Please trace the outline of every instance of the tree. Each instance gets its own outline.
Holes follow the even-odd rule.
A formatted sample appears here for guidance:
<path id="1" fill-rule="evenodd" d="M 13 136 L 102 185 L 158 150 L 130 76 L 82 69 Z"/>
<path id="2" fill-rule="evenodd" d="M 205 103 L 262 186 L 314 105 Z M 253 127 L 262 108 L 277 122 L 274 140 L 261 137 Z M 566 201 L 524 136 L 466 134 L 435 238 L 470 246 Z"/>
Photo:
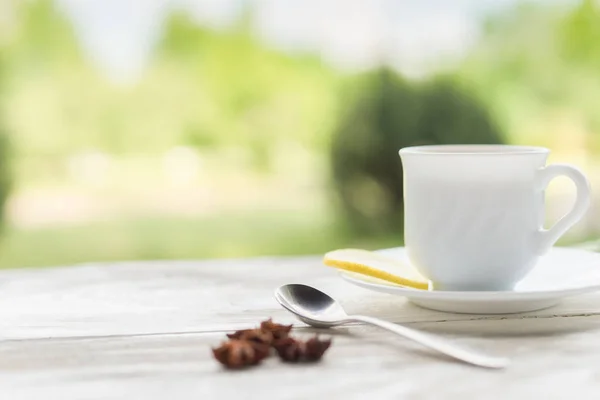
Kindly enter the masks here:
<path id="1" fill-rule="evenodd" d="M 503 142 L 503 137 L 499 132 L 485 107 L 475 98 L 466 92 L 449 79 L 436 79 L 421 85 L 411 84 L 387 68 L 382 68 L 363 78 L 364 86 L 343 114 L 334 135 L 331 151 L 332 173 L 336 193 L 345 217 L 353 230 L 369 234 L 399 232 L 402 226 L 403 204 L 403 172 L 398 150 L 408 146 L 428 144 L 494 144 Z"/>

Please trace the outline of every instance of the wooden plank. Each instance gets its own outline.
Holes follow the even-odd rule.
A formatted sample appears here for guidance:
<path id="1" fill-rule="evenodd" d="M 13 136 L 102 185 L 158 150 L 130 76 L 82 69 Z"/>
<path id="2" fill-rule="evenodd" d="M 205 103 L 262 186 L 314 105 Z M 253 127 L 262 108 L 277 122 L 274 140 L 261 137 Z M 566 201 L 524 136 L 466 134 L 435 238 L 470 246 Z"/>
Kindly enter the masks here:
<path id="1" fill-rule="evenodd" d="M 274 357 L 258 368 L 240 372 L 230 372 L 222 369 L 211 357 L 208 347 L 218 344 L 223 337 L 222 333 L 135 336 L 129 337 L 42 339 L 0 342 L 0 390 L 3 398 L 14 400 L 31 399 L 141 399 L 192 398 L 215 399 L 299 399 L 314 398 L 439 399 L 529 399 L 596 398 L 600 392 L 600 373 L 598 367 L 600 360 L 600 317 L 533 318 L 526 325 L 517 319 L 416 323 L 415 327 L 436 332 L 461 343 L 513 358 L 511 367 L 502 371 L 483 370 L 439 357 L 415 344 L 374 328 L 360 326 L 336 329 L 333 336 L 334 344 L 322 363 L 314 365 L 283 365 Z"/>
<path id="2" fill-rule="evenodd" d="M 273 317 L 287 324 L 296 320 L 278 306 L 273 297 L 273 291 L 279 285 L 292 282 L 308 283 L 323 289 L 340 299 L 349 312 L 369 314 L 397 322 L 468 320 L 509 318 L 513 319 L 573 315 L 594 315 L 600 313 L 600 293 L 571 298 L 559 307 L 534 313 L 504 316 L 476 316 L 443 313 L 421 309 L 406 302 L 403 298 L 371 292 L 351 285 L 340 279 L 333 269 L 323 266 L 319 257 L 298 258 L 262 258 L 247 260 L 230 260 L 195 262 L 141 262 L 85 265 L 73 267 L 0 271 L 0 340 L 36 338 L 75 337 L 158 333 L 207 332 L 251 326 L 259 319 Z"/>

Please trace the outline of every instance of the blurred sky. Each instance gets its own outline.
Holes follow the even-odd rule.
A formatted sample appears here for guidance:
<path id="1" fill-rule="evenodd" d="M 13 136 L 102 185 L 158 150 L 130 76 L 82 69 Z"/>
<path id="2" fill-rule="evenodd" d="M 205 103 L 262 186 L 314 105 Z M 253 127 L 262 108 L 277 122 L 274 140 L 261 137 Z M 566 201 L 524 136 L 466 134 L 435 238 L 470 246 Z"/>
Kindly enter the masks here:
<path id="1" fill-rule="evenodd" d="M 254 27 L 258 35 L 271 45 L 287 51 L 308 51 L 320 54 L 327 61 L 341 69 L 363 69 L 377 63 L 383 58 L 410 76 L 424 75 L 436 68 L 439 61 L 449 62 L 461 56 L 477 38 L 481 19 L 486 15 L 515 5 L 520 0 L 425 0 L 421 1 L 397 0 L 101 0 L 55 0 L 72 21 L 87 55 L 111 77 L 116 80 L 135 80 L 146 63 L 156 40 L 160 37 L 162 24 L 170 11 L 174 9 L 186 10 L 203 24 L 224 29 L 234 21 L 246 2 L 254 7 Z M 575 2 L 573 0 L 531 0 L 537 2 L 558 4 Z"/>

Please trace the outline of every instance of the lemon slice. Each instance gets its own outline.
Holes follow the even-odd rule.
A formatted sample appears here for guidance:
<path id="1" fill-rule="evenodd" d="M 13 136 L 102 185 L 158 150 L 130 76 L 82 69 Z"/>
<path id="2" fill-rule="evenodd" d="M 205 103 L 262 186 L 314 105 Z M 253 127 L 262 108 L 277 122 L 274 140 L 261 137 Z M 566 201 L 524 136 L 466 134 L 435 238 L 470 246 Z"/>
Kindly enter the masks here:
<path id="1" fill-rule="evenodd" d="M 398 285 L 427 290 L 429 287 L 429 281 L 424 277 L 409 264 L 402 261 L 389 258 L 370 251 L 358 249 L 341 249 L 326 253 L 324 257 L 324 264 L 339 269 L 393 283 Z"/>

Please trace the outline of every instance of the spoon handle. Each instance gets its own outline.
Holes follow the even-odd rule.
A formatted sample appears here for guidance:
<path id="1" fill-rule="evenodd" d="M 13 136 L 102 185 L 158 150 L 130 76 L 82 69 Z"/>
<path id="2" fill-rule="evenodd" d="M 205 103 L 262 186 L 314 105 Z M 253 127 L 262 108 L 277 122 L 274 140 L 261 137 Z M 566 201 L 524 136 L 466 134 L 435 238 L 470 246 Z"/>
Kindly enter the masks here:
<path id="1" fill-rule="evenodd" d="M 509 363 L 508 358 L 493 357 L 477 353 L 471 350 L 459 347 L 439 337 L 397 324 L 366 316 L 350 316 L 349 319 L 366 323 L 377 326 L 390 331 L 442 353 L 465 362 L 482 367 L 489 368 L 505 368 Z"/>

